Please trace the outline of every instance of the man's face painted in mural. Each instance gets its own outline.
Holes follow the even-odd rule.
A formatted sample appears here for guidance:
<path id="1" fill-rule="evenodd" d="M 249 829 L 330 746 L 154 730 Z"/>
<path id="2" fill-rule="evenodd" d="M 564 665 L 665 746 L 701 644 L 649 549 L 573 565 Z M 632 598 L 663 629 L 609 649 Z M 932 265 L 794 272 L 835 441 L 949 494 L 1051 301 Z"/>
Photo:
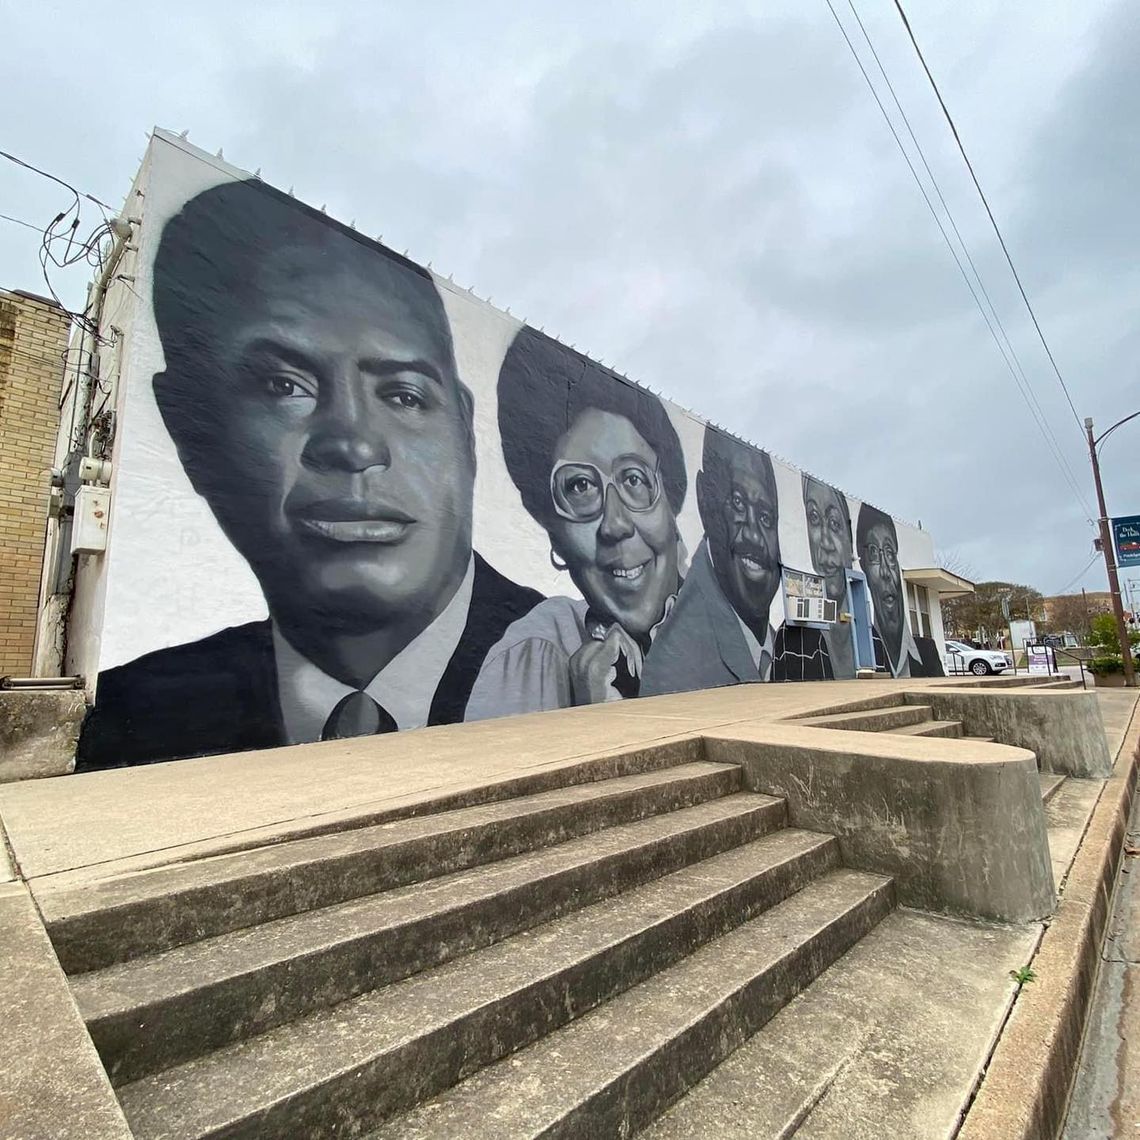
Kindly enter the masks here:
<path id="1" fill-rule="evenodd" d="M 733 441 L 725 441 L 717 458 L 718 472 L 711 480 L 707 471 L 698 472 L 697 483 L 698 504 L 718 582 L 737 614 L 761 640 L 767 635 L 769 611 L 780 581 L 777 493 L 772 465 L 765 453 Z"/>
<path id="2" fill-rule="evenodd" d="M 303 614 L 308 622 L 364 633 L 394 619 L 428 621 L 444 607 L 464 574 L 471 552 L 471 510 L 474 472 L 470 397 L 457 379 L 445 320 L 431 283 L 348 238 L 320 251 L 303 243 L 271 250 L 248 270 L 256 278 L 251 301 L 230 307 L 216 301 L 207 333 L 212 343 L 200 374 L 156 376 L 156 394 L 191 479 L 261 583 L 271 612 Z"/>
<path id="3" fill-rule="evenodd" d="M 598 616 L 616 622 L 632 634 L 647 634 L 663 615 L 666 599 L 678 589 L 677 530 L 672 510 L 663 489 L 655 451 L 625 417 L 591 408 L 579 416 L 559 442 L 551 467 L 551 495 L 554 514 L 549 530 L 554 550 L 565 562 L 573 580 Z"/>
<path id="4" fill-rule="evenodd" d="M 877 522 L 867 530 L 865 543 L 860 552 L 860 562 L 868 578 L 874 613 L 874 619 L 880 633 L 892 655 L 896 654 L 901 641 L 904 621 L 904 602 L 898 556 L 897 537 L 893 526 Z"/>
<path id="5" fill-rule="evenodd" d="M 835 488 L 808 477 L 804 482 L 805 513 L 811 557 L 815 571 L 825 579 L 825 587 L 829 598 L 841 604 L 845 601 L 847 585 L 845 570 L 852 565 L 852 542 L 848 515 L 839 492 Z"/>

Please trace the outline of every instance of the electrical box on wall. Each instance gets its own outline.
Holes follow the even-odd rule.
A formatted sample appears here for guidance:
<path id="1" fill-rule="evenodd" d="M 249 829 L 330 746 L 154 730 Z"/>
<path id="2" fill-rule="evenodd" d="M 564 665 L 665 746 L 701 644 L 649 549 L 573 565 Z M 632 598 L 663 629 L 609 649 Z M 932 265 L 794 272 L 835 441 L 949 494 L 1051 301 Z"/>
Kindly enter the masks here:
<path id="1" fill-rule="evenodd" d="M 105 487 L 85 485 L 77 490 L 75 497 L 71 552 L 103 552 L 106 548 L 107 531 L 110 503 L 110 490 Z"/>

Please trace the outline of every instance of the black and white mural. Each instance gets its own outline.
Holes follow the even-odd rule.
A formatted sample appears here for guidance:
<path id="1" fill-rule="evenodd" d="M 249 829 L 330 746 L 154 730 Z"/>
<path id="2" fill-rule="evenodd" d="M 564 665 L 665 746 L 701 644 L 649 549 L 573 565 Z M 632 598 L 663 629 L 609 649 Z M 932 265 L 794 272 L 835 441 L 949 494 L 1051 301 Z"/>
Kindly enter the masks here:
<path id="1" fill-rule="evenodd" d="M 84 648 L 98 675 L 96 701 L 81 738 L 79 767 L 88 769 L 355 736 L 739 683 L 841 679 L 876 664 L 897 677 L 939 671 L 936 645 L 909 628 L 903 568 L 933 562 L 929 536 L 707 424 L 317 211 L 158 132 L 139 179 L 142 221 L 135 305 L 120 382 L 111 528 L 97 589 L 101 621 Z"/>

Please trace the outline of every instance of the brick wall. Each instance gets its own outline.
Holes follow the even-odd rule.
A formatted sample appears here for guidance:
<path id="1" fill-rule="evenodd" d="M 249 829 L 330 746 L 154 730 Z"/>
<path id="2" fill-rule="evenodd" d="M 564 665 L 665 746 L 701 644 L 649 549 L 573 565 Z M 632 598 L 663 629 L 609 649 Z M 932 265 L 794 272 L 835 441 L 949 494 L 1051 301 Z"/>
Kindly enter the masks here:
<path id="1" fill-rule="evenodd" d="M 50 479 L 59 415 L 59 404 L 68 331 L 68 318 L 55 304 L 40 299 L 0 290 L 0 675 L 30 676 L 32 669 L 40 580 L 49 498 Z"/>

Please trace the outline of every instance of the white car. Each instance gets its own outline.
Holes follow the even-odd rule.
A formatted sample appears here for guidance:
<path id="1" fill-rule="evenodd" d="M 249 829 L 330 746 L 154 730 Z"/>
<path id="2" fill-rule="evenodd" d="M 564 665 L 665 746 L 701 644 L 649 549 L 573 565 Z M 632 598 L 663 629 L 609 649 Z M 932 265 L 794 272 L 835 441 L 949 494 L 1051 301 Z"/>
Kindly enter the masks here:
<path id="1" fill-rule="evenodd" d="M 1010 667 L 1010 661 L 1003 652 L 977 649 L 958 641 L 948 640 L 945 642 L 947 673 L 969 672 L 980 676 L 992 674 L 999 674 Z"/>

